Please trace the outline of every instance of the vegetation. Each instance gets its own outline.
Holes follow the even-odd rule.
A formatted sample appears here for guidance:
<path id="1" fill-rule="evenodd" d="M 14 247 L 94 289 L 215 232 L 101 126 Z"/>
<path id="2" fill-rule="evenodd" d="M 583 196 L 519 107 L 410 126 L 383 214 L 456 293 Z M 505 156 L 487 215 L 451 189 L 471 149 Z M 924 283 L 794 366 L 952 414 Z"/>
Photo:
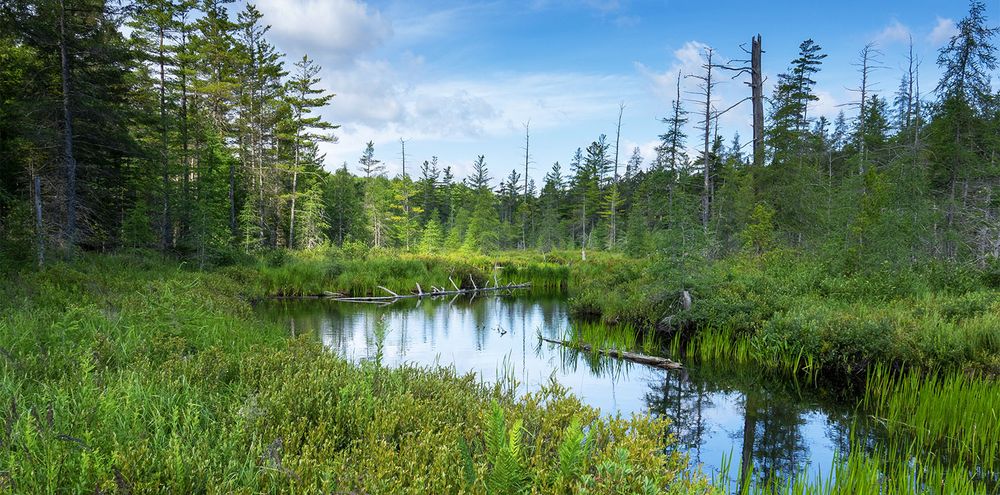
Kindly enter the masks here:
<path id="1" fill-rule="evenodd" d="M 872 45 L 862 48 L 859 99 L 832 121 L 809 113 L 826 52 L 808 38 L 776 81 L 758 151 L 749 157 L 735 132 L 727 143 L 712 101 L 713 50 L 707 48 L 703 73 L 693 75 L 705 89 L 699 156 L 688 156 L 687 111 L 678 91 L 655 156 L 648 164 L 636 148 L 619 174 L 618 152 L 604 134 L 566 153 L 568 168 L 555 162 L 539 183 L 515 171 L 495 182 L 485 155 L 467 157 L 474 173 L 461 179 L 434 157 L 424 157 L 418 174 L 390 176 L 371 141 L 354 167 L 327 168 L 318 144 L 335 140 L 336 125 L 317 116 L 320 109 L 337 101 L 320 88 L 320 68 L 304 54 L 290 66 L 270 41 L 261 13 L 250 3 L 234 15 L 225 1 L 0 0 L 0 274 L 14 282 L 0 288 L 0 405 L 7 410 L 0 440 L 0 487 L 20 492 L 85 491 L 256 492 L 260 491 L 631 492 L 703 490 L 698 476 L 685 477 L 679 457 L 661 454 L 663 423 L 648 418 L 602 419 L 554 384 L 538 394 L 515 398 L 503 384 L 479 384 L 450 370 L 349 364 L 254 318 L 246 301 L 265 296 L 405 292 L 424 285 L 530 282 L 539 290 L 569 290 L 574 313 L 604 322 L 576 325 L 572 338 L 609 345 L 653 349 L 650 330 L 662 331 L 692 360 L 751 363 L 780 374 L 864 384 L 863 406 L 883 423 L 895 446 L 883 454 L 853 447 L 824 487 L 793 479 L 780 488 L 790 493 L 887 491 L 973 492 L 969 472 L 996 470 L 998 433 L 992 399 L 1000 366 L 1000 96 L 989 76 L 999 67 L 985 2 L 975 0 L 936 60 L 941 76 L 932 93 L 919 93 L 919 63 L 911 57 L 898 92 L 885 96 L 869 86 L 869 72 L 881 68 Z"/>
<path id="2" fill-rule="evenodd" d="M 1000 366 L 1000 292 L 988 275 L 953 264 L 931 263 L 903 268 L 875 268 L 865 273 L 846 274 L 835 266 L 795 252 L 784 251 L 760 257 L 736 257 L 686 274 L 682 283 L 661 272 L 652 264 L 597 270 L 580 279 L 571 302 L 578 312 L 601 315 L 605 320 L 642 324 L 677 334 L 690 352 L 712 361 L 734 359 L 741 362 L 786 367 L 786 371 L 823 370 L 834 375 L 864 377 L 869 367 L 879 363 L 899 368 L 948 369 L 974 369 L 996 374 Z M 678 293 L 688 289 L 695 302 L 688 311 L 681 307 Z M 610 293 L 622 294 L 625 303 L 601 296 Z"/>
<path id="3" fill-rule="evenodd" d="M 240 283 L 224 274 L 197 272 L 142 256 L 87 256 L 73 264 L 56 263 L 42 271 L 23 274 L 2 289 L 0 328 L 0 393 L 5 427 L 0 432 L 0 484 L 15 493 L 78 492 L 216 492 L 313 491 L 519 493 L 524 489 L 548 493 L 660 493 L 705 493 L 704 482 L 686 473 L 682 456 L 664 454 L 664 420 L 601 418 L 555 383 L 536 394 L 515 398 L 503 384 L 485 384 L 446 368 L 384 368 L 370 362 L 354 366 L 304 339 L 288 340 L 282 329 L 257 319 L 239 295 Z"/>

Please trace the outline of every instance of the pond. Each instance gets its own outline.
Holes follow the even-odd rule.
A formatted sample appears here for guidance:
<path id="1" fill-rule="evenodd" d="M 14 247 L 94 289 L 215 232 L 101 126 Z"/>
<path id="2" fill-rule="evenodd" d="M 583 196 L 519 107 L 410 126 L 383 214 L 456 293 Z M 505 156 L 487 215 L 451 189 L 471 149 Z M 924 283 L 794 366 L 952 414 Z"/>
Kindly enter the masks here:
<path id="1" fill-rule="evenodd" d="M 777 382 L 751 370 L 727 370 L 693 366 L 671 371 L 573 351 L 556 344 L 540 342 L 539 335 L 558 340 L 564 336 L 570 323 L 566 298 L 560 295 L 529 295 L 516 297 L 485 297 L 432 300 L 401 300 L 387 306 L 317 300 L 307 301 L 268 301 L 258 306 L 263 315 L 287 326 L 291 334 L 311 333 L 331 350 L 350 360 L 380 359 L 384 365 L 392 366 L 404 363 L 453 366 L 460 372 L 474 372 L 486 381 L 512 376 L 518 380 L 520 392 L 534 391 L 554 378 L 586 403 L 609 415 L 649 412 L 668 417 L 679 447 L 689 454 L 693 466 L 701 465 L 705 473 L 717 473 L 727 456 L 731 479 L 736 479 L 742 464 L 752 460 L 757 479 L 788 476 L 804 469 L 827 476 L 836 451 L 846 452 L 854 414 L 819 390 L 799 387 L 793 382 Z"/>

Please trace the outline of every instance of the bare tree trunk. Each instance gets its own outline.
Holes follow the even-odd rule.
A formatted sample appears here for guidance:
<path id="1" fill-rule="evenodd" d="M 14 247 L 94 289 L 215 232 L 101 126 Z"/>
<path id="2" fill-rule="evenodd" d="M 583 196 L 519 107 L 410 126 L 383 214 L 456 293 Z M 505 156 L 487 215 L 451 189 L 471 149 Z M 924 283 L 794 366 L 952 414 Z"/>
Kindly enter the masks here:
<path id="1" fill-rule="evenodd" d="M 230 229 L 232 238 L 234 241 L 239 238 L 236 217 L 235 190 L 235 164 L 231 159 L 228 170 L 228 194 Z"/>
<path id="2" fill-rule="evenodd" d="M 674 112 L 672 126 L 671 151 L 671 170 L 672 174 L 671 185 L 673 182 L 673 175 L 676 171 L 680 142 L 680 126 L 681 108 L 680 104 L 681 100 L 681 80 L 682 74 L 679 69 L 677 76 Z"/>
<path id="3" fill-rule="evenodd" d="M 407 179 L 405 164 L 406 160 L 405 145 L 406 140 L 400 137 L 401 149 L 402 177 L 402 184 L 404 189 L 403 193 L 404 221 L 404 232 L 405 248 L 408 252 L 410 249 L 410 211 L 409 202 L 410 186 Z"/>
<path id="4" fill-rule="evenodd" d="M 190 193 L 190 184 L 192 171 L 189 144 L 187 89 L 187 72 L 184 63 L 184 53 L 187 48 L 187 29 L 186 18 L 182 18 L 181 43 L 178 48 L 181 54 L 178 59 L 180 82 L 180 110 L 181 114 L 180 127 L 182 150 L 183 177 L 182 182 L 182 200 L 181 231 L 182 239 L 188 237 L 190 229 L 192 204 Z"/>
<path id="5" fill-rule="evenodd" d="M 710 145 L 710 139 L 712 128 L 712 90 L 715 84 L 712 79 L 713 59 L 713 48 L 706 48 L 706 63 L 704 67 L 707 73 L 703 76 L 693 76 L 703 82 L 702 88 L 705 99 L 704 111 L 703 156 L 703 190 L 701 199 L 702 213 L 702 222 L 703 230 L 707 233 L 710 215 L 711 174 Z"/>
<path id="6" fill-rule="evenodd" d="M 295 217 L 296 207 L 297 185 L 298 168 L 297 165 L 293 170 L 293 175 L 291 193 L 291 207 L 289 225 L 288 246 L 289 250 L 294 248 L 294 237 Z M 298 160 L 297 153 L 296 149 L 296 163 Z"/>
<path id="7" fill-rule="evenodd" d="M 621 125 L 623 113 L 625 106 L 624 102 L 620 102 L 618 121 L 616 130 L 615 153 L 615 159 L 613 181 L 612 188 L 613 188 L 611 201 L 609 243 L 609 247 L 614 249 L 617 238 L 617 203 L 619 175 L 618 169 L 619 167 L 619 152 Z"/>
<path id="8" fill-rule="evenodd" d="M 586 225 L 586 196 L 584 196 L 582 203 L 582 217 L 581 215 L 582 224 L 581 248 L 582 260 L 585 261 L 586 259 L 586 246 L 587 242 Z"/>
<path id="9" fill-rule="evenodd" d="M 751 76 L 753 139 L 753 164 L 758 167 L 763 166 L 764 160 L 764 138 L 763 134 L 764 124 L 763 97 L 763 86 L 761 62 L 762 54 L 761 35 L 759 34 L 752 39 L 751 58 Z"/>
<path id="10" fill-rule="evenodd" d="M 33 173 L 33 199 L 35 212 L 36 230 L 37 252 L 38 265 L 40 269 L 44 264 L 45 253 L 44 228 L 42 215 L 41 194 L 40 177 L 35 173 Z"/>
<path id="11" fill-rule="evenodd" d="M 161 25 L 158 30 L 159 42 L 158 56 L 160 85 L 159 89 L 160 107 L 161 155 L 162 193 L 161 232 L 161 250 L 165 252 L 170 248 L 172 244 L 169 193 L 170 184 L 169 171 L 169 149 L 166 108 L 165 77 L 164 29 Z"/>
<path id="12" fill-rule="evenodd" d="M 859 174 L 864 176 L 867 157 L 867 151 L 864 140 L 864 136 L 866 131 L 866 112 L 867 99 L 869 91 L 869 82 L 872 72 L 877 68 L 882 68 L 879 59 L 881 52 L 876 49 L 874 43 L 869 43 L 860 51 L 861 59 L 860 63 L 855 63 L 854 66 L 859 66 L 862 78 L 860 87 L 851 91 L 860 93 L 860 100 L 857 104 L 859 108 L 858 143 L 860 161 L 859 162 Z"/>
<path id="13" fill-rule="evenodd" d="M 296 109 L 296 124 L 297 122 L 294 144 L 293 178 L 292 183 L 290 211 L 289 228 L 287 247 L 290 249 L 294 249 L 294 233 L 297 191 L 297 178 L 300 162 L 300 150 L 301 130 L 303 126 L 301 110 Z M 299 95 L 300 99 L 304 101 L 306 92 L 302 90 Z"/>
<path id="14" fill-rule="evenodd" d="M 524 124 L 525 130 L 525 162 L 524 185 L 524 200 L 526 204 L 529 199 L 528 180 L 530 156 L 529 154 L 530 146 L 530 120 Z M 527 237 L 527 223 L 528 209 L 527 206 L 524 210 L 522 230 L 522 238 L 521 242 L 523 250 L 527 248 L 526 235 Z"/>
<path id="15" fill-rule="evenodd" d="M 64 164 L 66 171 L 66 202 L 67 209 L 65 237 L 70 250 L 75 249 L 77 238 L 77 193 L 76 189 L 77 163 L 74 156 L 73 119 L 71 104 L 71 86 L 66 29 L 66 9 L 64 0 L 60 0 L 59 32 L 60 36 L 59 40 L 61 75 L 62 93 L 62 106 L 64 122 L 63 133 L 63 142 Z"/>

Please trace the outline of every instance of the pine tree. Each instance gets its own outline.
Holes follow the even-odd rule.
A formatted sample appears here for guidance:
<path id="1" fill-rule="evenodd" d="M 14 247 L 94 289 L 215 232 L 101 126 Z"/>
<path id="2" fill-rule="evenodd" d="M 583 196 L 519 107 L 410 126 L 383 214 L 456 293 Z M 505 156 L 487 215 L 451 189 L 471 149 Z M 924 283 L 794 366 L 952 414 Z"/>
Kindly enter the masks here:
<path id="1" fill-rule="evenodd" d="M 989 28 L 985 13 L 985 6 L 981 1 L 972 0 L 968 15 L 957 24 L 958 31 L 940 51 L 937 61 L 942 70 L 941 79 L 936 88 L 939 102 L 933 123 L 931 145 L 933 153 L 943 158 L 931 169 L 933 186 L 947 195 L 945 255 L 952 258 L 958 256 L 957 240 L 958 218 L 963 212 L 959 211 L 958 198 L 959 184 L 966 191 L 981 164 L 991 161 L 980 153 L 990 147 L 986 143 L 989 130 L 986 118 L 993 96 L 989 73 L 998 67 L 992 39 L 998 32 L 998 28 Z M 968 199 L 968 192 L 962 192 L 964 197 Z"/>
<path id="2" fill-rule="evenodd" d="M 671 104 L 671 115 L 660 120 L 667 125 L 667 131 L 659 137 L 660 141 L 659 154 L 663 157 L 658 165 L 667 167 L 674 172 L 684 166 L 687 160 L 684 149 L 687 136 L 683 130 L 688 121 L 687 112 L 682 106 L 680 81 L 682 76 L 678 71 L 676 86 L 676 95 Z"/>
<path id="3" fill-rule="evenodd" d="M 319 142 L 336 142 L 336 138 L 329 132 L 339 127 L 325 121 L 320 115 L 310 116 L 316 109 L 324 108 L 334 96 L 316 87 L 320 82 L 318 75 L 321 68 L 305 55 L 295 65 L 294 75 L 285 85 L 284 100 L 291 110 L 290 118 L 285 121 L 285 139 L 291 141 L 291 145 L 293 158 L 291 168 L 292 177 L 290 199 L 288 247 L 293 249 L 294 241 L 296 206 L 298 179 L 300 172 L 307 169 L 315 170 L 321 167 L 314 149 Z"/>

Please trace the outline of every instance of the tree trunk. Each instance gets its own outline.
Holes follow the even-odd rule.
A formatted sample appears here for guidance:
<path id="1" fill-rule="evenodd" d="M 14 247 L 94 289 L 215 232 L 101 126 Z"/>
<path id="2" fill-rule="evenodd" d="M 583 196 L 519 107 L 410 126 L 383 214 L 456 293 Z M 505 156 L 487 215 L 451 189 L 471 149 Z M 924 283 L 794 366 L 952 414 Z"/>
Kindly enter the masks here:
<path id="1" fill-rule="evenodd" d="M 66 241 L 70 250 L 75 249 L 77 238 L 77 193 L 76 189 L 77 165 L 74 154 L 73 119 L 70 97 L 71 87 L 69 61 L 66 32 L 66 9 L 64 0 L 60 0 L 59 35 L 60 62 L 62 91 L 62 106 L 64 122 L 63 135 L 63 143 L 64 163 L 67 181 L 66 186 Z"/>
<path id="2" fill-rule="evenodd" d="M 296 164 L 296 168 L 293 171 L 293 176 L 291 192 L 291 205 L 288 240 L 288 249 L 294 249 L 294 234 L 295 216 L 296 206 L 297 184 L 298 169 Z"/>
<path id="3" fill-rule="evenodd" d="M 618 173 L 619 161 L 619 152 L 621 124 L 623 113 L 625 107 L 624 103 L 620 103 L 618 121 L 616 130 L 615 153 L 615 161 L 613 181 L 612 201 L 611 201 L 609 242 L 610 248 L 614 249 L 616 244 L 617 232 L 617 207 L 618 183 L 619 177 Z"/>
<path id="4" fill-rule="evenodd" d="M 169 149 L 166 107 L 165 78 L 164 30 L 162 26 L 158 28 L 159 42 L 159 49 L 158 53 L 160 88 L 159 89 L 160 107 L 161 153 L 162 195 L 161 240 L 161 250 L 165 252 L 172 246 L 171 231 L 171 225 L 169 195 L 170 182 L 169 177 Z"/>
<path id="5" fill-rule="evenodd" d="M 181 130 L 183 174 L 182 185 L 182 203 L 181 235 L 182 240 L 188 237 L 190 229 L 192 203 L 190 195 L 190 185 L 192 170 L 189 152 L 189 141 L 187 95 L 187 79 L 186 68 L 183 62 L 184 52 L 187 48 L 186 19 L 185 26 L 182 30 L 179 61 L 180 89 L 180 107 L 181 117 L 180 122 Z"/>
<path id="6" fill-rule="evenodd" d="M 760 33 L 752 39 L 751 60 L 751 72 L 753 139 L 753 164 L 758 167 L 763 166 L 764 160 L 764 135 L 763 86 L 762 77 L 761 58 L 762 50 Z"/>
<path id="7" fill-rule="evenodd" d="M 702 206 L 702 224 L 703 228 L 707 233 L 710 216 L 711 166 L 709 153 L 710 149 L 711 117 L 712 70 L 712 59 L 713 53 L 711 49 L 707 49 L 707 58 L 705 82 L 705 108 L 704 147 L 703 151 L 704 165 L 703 175 L 704 189 L 701 200 Z"/>
<path id="8" fill-rule="evenodd" d="M 526 203 L 529 199 L 528 182 L 530 138 L 530 120 L 525 125 L 525 164 L 524 187 L 524 200 Z M 522 220 L 522 249 L 527 249 L 527 244 L 526 240 L 527 234 L 527 223 L 528 209 L 527 206 L 524 210 L 524 216 Z"/>
<path id="9" fill-rule="evenodd" d="M 38 265 L 40 269 L 44 264 L 45 253 L 44 232 L 44 228 L 42 214 L 40 177 L 34 173 L 33 182 L 34 193 L 33 196 L 35 213 L 36 229 L 37 253 Z"/>

